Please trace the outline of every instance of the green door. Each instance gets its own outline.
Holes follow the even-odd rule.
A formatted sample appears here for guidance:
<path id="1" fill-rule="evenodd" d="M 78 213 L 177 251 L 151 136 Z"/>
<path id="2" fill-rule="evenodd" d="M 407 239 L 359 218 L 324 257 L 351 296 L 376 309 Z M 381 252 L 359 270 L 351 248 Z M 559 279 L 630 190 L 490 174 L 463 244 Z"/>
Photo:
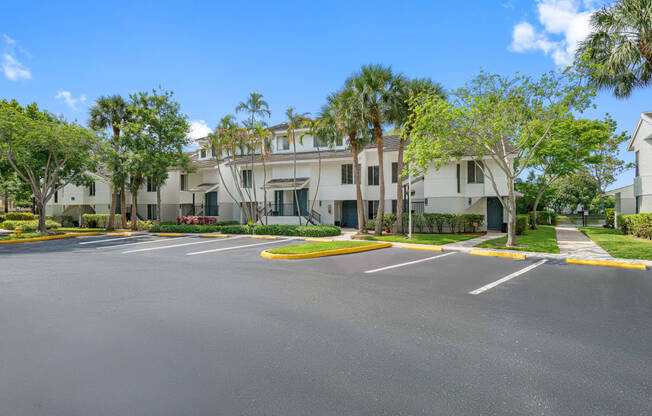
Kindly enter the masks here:
<path id="1" fill-rule="evenodd" d="M 296 191 L 297 195 L 296 196 L 298 200 L 298 205 L 295 201 L 294 208 L 294 216 L 298 216 L 299 212 L 297 209 L 297 204 L 299 209 L 302 216 L 308 216 L 308 189 L 301 189 Z"/>
<path id="2" fill-rule="evenodd" d="M 218 216 L 217 192 L 207 192 L 205 195 L 205 211 L 204 215 L 211 216 Z"/>
<path id="3" fill-rule="evenodd" d="M 283 210 L 284 206 L 283 203 L 283 192 L 285 191 L 280 190 L 276 190 L 274 194 L 275 196 L 275 211 L 277 216 L 282 216 L 284 215 Z"/>
<path id="4" fill-rule="evenodd" d="M 115 213 L 117 214 L 121 214 L 121 193 L 118 193 L 117 196 L 116 206 L 116 210 Z"/>
<path id="5" fill-rule="evenodd" d="M 501 230 L 503 221 L 503 208 L 501 203 L 499 199 L 495 197 L 488 197 L 487 200 L 487 228 L 494 230 Z"/>
<path id="6" fill-rule="evenodd" d="M 342 226 L 348 227 L 352 227 L 354 228 L 358 226 L 357 209 L 357 201 L 353 200 L 342 201 Z"/>

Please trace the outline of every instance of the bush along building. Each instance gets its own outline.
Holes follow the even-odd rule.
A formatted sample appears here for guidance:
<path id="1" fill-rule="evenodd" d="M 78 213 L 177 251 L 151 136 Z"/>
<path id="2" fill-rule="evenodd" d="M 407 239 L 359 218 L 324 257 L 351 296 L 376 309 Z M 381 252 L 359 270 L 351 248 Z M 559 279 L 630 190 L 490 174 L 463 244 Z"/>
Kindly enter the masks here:
<path id="1" fill-rule="evenodd" d="M 160 219 L 164 222 L 177 222 L 180 216 L 197 215 L 214 217 L 217 221 L 258 222 L 269 224 L 314 224 L 358 227 L 356 188 L 354 182 L 353 156 L 346 139 L 326 148 L 318 138 L 306 135 L 296 144 L 296 151 L 287 136 L 287 125 L 281 124 L 270 128 L 273 137 L 270 150 L 263 160 L 260 153 L 238 152 L 235 156 L 223 157 L 214 153 L 211 149 L 202 148 L 190 153 L 192 172 L 172 169 L 166 182 L 161 188 L 162 203 Z M 478 229 L 500 229 L 506 220 L 499 198 L 505 198 L 507 194 L 506 182 L 500 180 L 499 169 L 492 169 L 499 185 L 498 196 L 478 165 L 483 162 L 491 170 L 493 162 L 488 158 L 479 163 L 470 155 L 437 170 L 433 167 L 419 177 L 400 178 L 397 171 L 398 135 L 384 136 L 384 178 L 379 177 L 378 155 L 375 143 L 359 151 L 358 160 L 361 170 L 361 188 L 365 221 L 373 221 L 378 206 L 380 181 L 385 180 L 385 212 L 396 213 L 398 203 L 403 203 L 406 213 L 408 206 L 408 180 L 412 181 L 411 209 L 413 213 L 450 213 L 483 215 L 485 220 L 478 224 Z M 109 213 L 111 194 L 106 175 L 95 173 L 95 183 L 89 187 L 68 186 L 58 192 L 46 207 L 49 215 L 71 215 L 80 223 L 82 213 Z M 138 194 L 137 216 L 141 219 L 156 219 L 156 189 L 152 181 L 146 181 Z M 403 184 L 404 201 L 399 202 L 396 198 L 397 181 Z M 131 196 L 126 194 L 127 215 L 131 219 Z M 306 134 L 306 130 L 298 129 L 294 137 Z"/>

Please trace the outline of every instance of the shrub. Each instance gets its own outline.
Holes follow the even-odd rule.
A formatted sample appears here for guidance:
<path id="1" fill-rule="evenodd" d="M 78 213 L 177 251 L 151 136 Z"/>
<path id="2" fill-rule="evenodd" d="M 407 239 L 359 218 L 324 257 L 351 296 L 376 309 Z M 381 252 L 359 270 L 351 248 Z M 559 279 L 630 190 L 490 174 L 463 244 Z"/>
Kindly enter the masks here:
<path id="1" fill-rule="evenodd" d="M 523 235 L 528 227 L 529 225 L 530 215 L 524 214 L 520 214 L 516 216 L 516 234 L 519 235 Z"/>
<path id="2" fill-rule="evenodd" d="M 155 221 L 149 220 L 139 220 L 141 219 L 137 220 L 137 230 L 141 231 L 144 230 L 146 231 L 149 230 L 155 226 Z M 127 221 L 126 225 L 128 229 L 131 229 L 131 221 Z"/>
<path id="3" fill-rule="evenodd" d="M 216 226 L 217 230 L 215 231 L 221 232 L 227 234 L 251 234 L 253 230 L 253 228 L 248 225 L 229 225 L 225 226 Z"/>
<path id="4" fill-rule="evenodd" d="M 436 214 L 431 214 L 435 224 L 438 233 L 442 233 L 443 231 L 444 226 L 446 223 L 447 215 L 449 214 L 434 213 Z"/>
<path id="5" fill-rule="evenodd" d="M 428 228 L 430 232 L 435 232 L 436 222 L 436 216 L 439 214 L 428 213 L 424 213 L 423 216 L 426 227 Z"/>
<path id="6" fill-rule="evenodd" d="M 15 212 L 13 213 L 7 213 L 5 216 L 5 220 L 18 221 L 26 221 L 35 220 L 36 218 L 34 214 L 32 213 Z"/>
<path id="7" fill-rule="evenodd" d="M 253 233 L 261 235 L 280 235 L 293 236 L 297 235 L 297 227 L 299 226 L 293 225 L 258 225 L 253 228 Z"/>
<path id="8" fill-rule="evenodd" d="M 2 229 L 13 230 L 19 226 L 23 232 L 30 232 L 38 230 L 38 220 L 32 220 L 28 221 L 22 220 L 5 220 L 0 226 Z M 60 228 L 61 224 L 51 220 L 46 220 L 46 229 L 53 229 Z"/>
<path id="9" fill-rule="evenodd" d="M 264 235 L 300 236 L 311 237 L 322 237 L 340 235 L 341 231 L 340 227 L 334 226 L 308 226 L 286 225 L 258 225 L 253 228 L 253 234 Z"/>
<path id="10" fill-rule="evenodd" d="M 217 220 L 215 217 L 203 216 L 182 216 L 177 218 L 180 224 L 204 225 L 216 224 Z"/>
<path id="11" fill-rule="evenodd" d="M 618 218 L 619 225 L 624 233 L 633 235 L 642 238 L 652 239 L 652 213 L 638 213 L 640 214 L 624 215 L 619 215 Z"/>
<path id="12" fill-rule="evenodd" d="M 321 237 L 336 236 L 341 234 L 341 228 L 337 226 L 327 226 L 302 226 L 296 227 L 299 235 L 307 237 Z"/>
<path id="13" fill-rule="evenodd" d="M 557 214 L 553 212 L 547 211 L 536 211 L 536 225 L 557 225 Z M 533 223 L 532 218 L 534 213 L 530 213 L 530 217 L 529 224 L 532 225 Z"/>
<path id="14" fill-rule="evenodd" d="M 82 227 L 89 228 L 106 228 L 109 218 L 109 214 L 82 214 Z"/>
<path id="15" fill-rule="evenodd" d="M 155 225 L 148 230 L 151 232 L 165 232 L 188 233 L 200 233 L 221 232 L 222 227 L 215 225 L 197 225 L 181 224 L 179 225 L 175 224 L 171 225 L 163 224 L 159 226 Z"/>
<path id="16" fill-rule="evenodd" d="M 457 233 L 460 222 L 460 216 L 457 214 L 445 214 L 446 216 L 446 222 L 452 234 L 453 233 Z"/>
<path id="17" fill-rule="evenodd" d="M 606 217 L 606 221 L 605 226 L 608 228 L 614 228 L 615 224 L 614 225 L 615 215 L 615 209 L 611 208 L 607 208 L 605 211 Z"/>
<path id="18" fill-rule="evenodd" d="M 59 223 L 64 227 L 70 227 L 74 226 L 74 217 L 70 215 L 54 215 L 46 217 L 46 218 Z"/>
<path id="19" fill-rule="evenodd" d="M 484 219 L 484 215 L 480 214 L 461 214 L 459 216 L 460 226 L 465 233 L 470 231 L 475 232 L 478 227 L 482 226 Z"/>
<path id="20" fill-rule="evenodd" d="M 371 220 L 372 221 L 367 221 L 365 224 L 365 229 L 370 231 L 375 229 L 375 221 Z"/>

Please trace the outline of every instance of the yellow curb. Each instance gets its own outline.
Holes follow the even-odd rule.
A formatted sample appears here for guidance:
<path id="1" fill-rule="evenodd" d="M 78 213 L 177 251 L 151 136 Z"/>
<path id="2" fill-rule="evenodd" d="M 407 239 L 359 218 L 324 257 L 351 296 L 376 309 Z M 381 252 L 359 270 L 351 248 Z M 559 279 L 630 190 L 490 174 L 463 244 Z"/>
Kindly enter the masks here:
<path id="1" fill-rule="evenodd" d="M 335 241 L 333 239 L 325 238 L 307 237 L 303 240 L 305 241 L 316 242 L 331 242 Z"/>
<path id="2" fill-rule="evenodd" d="M 527 255 L 523 254 L 512 253 L 500 252 L 489 251 L 481 250 L 473 250 L 468 253 L 474 255 L 489 256 L 502 257 L 520 259 L 525 259 Z"/>
<path id="3" fill-rule="evenodd" d="M 202 234 L 201 237 L 209 237 L 220 238 L 224 238 L 228 237 L 228 235 L 222 234 Z"/>
<path id="4" fill-rule="evenodd" d="M 177 237 L 184 236 L 184 234 L 180 233 L 156 233 L 157 236 L 162 236 Z"/>
<path id="5" fill-rule="evenodd" d="M 578 259 L 568 258 L 565 263 L 576 264 L 589 265 L 598 266 L 615 267 L 635 269 L 646 270 L 646 266 L 644 264 L 636 263 L 622 262 L 610 261 L 594 260 Z"/>
<path id="6" fill-rule="evenodd" d="M 130 232 L 109 232 L 111 233 L 106 233 L 107 236 L 130 236 L 133 234 Z"/>
<path id="7" fill-rule="evenodd" d="M 261 252 L 260 256 L 265 258 L 276 259 L 304 259 L 338 255 L 354 253 L 378 249 L 392 247 L 392 243 L 380 243 L 371 245 L 349 248 L 329 250 L 319 252 L 298 254 L 277 254 L 271 253 L 267 250 Z"/>
<path id="8" fill-rule="evenodd" d="M 88 233 L 75 233 L 56 235 L 49 236 L 43 237 L 39 237 L 20 239 L 12 240 L 0 241 L 0 244 L 10 244 L 32 242 L 45 241 L 50 240 L 67 238 L 80 236 L 93 235 L 99 235 L 99 232 L 90 232 Z"/>
<path id="9" fill-rule="evenodd" d="M 443 248 L 434 246 L 417 246 L 401 245 L 401 248 L 413 249 L 420 250 L 434 251 L 441 252 L 443 251 Z"/>
<path id="10" fill-rule="evenodd" d="M 264 239 L 277 239 L 280 237 L 275 236 L 257 235 L 252 235 L 251 238 Z"/>

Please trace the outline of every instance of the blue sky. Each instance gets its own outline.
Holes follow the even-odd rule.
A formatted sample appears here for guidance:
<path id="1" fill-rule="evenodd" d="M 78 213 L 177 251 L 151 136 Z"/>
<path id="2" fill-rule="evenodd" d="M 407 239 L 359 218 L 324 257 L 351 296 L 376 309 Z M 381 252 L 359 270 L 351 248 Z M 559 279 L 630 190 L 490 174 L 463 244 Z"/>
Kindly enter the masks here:
<path id="1" fill-rule="evenodd" d="M 125 95 L 160 85 L 173 91 L 195 127 L 196 136 L 215 125 L 222 116 L 234 113 L 234 107 L 252 91 L 262 93 L 273 111 L 270 123 L 283 122 L 285 109 L 291 106 L 302 112 L 318 112 L 328 94 L 340 87 L 345 79 L 363 64 L 382 63 L 410 77 L 430 77 L 450 90 L 459 87 L 482 70 L 506 74 L 520 72 L 536 75 L 566 63 L 576 43 L 586 34 L 588 14 L 602 3 L 598 0 L 473 0 L 469 2 L 360 1 L 356 2 L 298 2 L 133 1 L 127 2 L 0 2 L 0 98 L 15 98 L 24 104 L 35 101 L 45 109 L 85 123 L 89 105 L 100 95 L 119 93 Z M 598 119 L 608 112 L 617 120 L 620 131 L 632 131 L 642 111 L 652 110 L 652 89 L 638 91 L 628 100 L 617 100 L 605 91 L 596 99 L 597 109 L 584 114 Z M 631 184 L 633 172 L 624 173 L 614 187 Z M 630 162 L 634 157 L 622 147 L 621 156 Z"/>

